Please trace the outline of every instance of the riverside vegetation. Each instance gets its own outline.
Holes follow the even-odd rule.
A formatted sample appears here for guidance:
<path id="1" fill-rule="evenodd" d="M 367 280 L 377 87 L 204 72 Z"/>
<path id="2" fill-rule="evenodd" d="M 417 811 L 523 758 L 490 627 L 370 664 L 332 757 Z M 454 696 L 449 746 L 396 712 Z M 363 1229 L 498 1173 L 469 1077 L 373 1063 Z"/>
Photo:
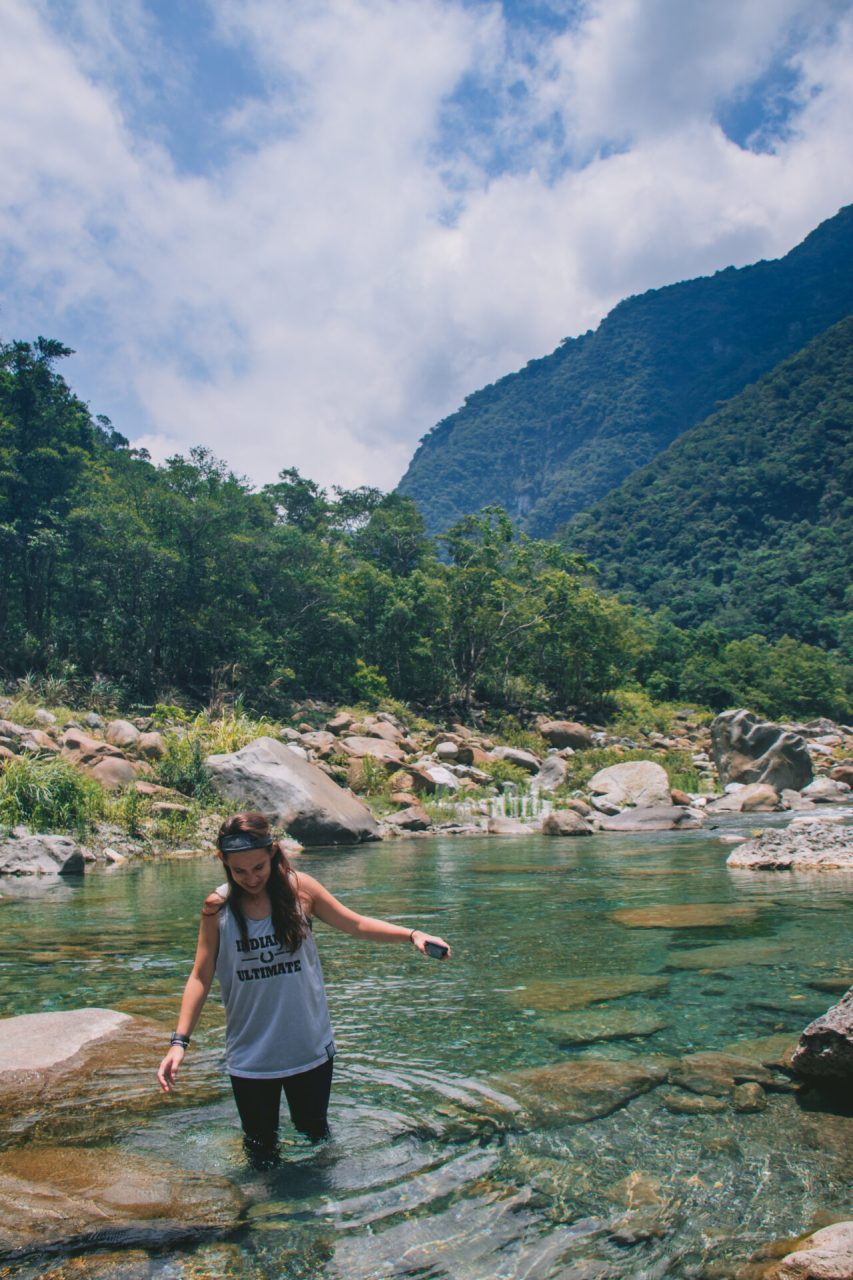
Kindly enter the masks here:
<path id="1" fill-rule="evenodd" d="M 202 447 L 157 466 L 75 396 L 56 368 L 69 351 L 53 339 L 0 347 L 0 610 L 3 638 L 0 674 L 9 683 L 30 673 L 49 703 L 69 699 L 77 706 L 153 704 L 215 705 L 239 697 L 253 714 L 281 718 L 307 698 L 375 705 L 389 697 L 435 716 L 468 718 L 478 703 L 500 714 L 561 710 L 605 720 L 619 711 L 621 689 L 719 709 L 741 703 L 773 717 L 850 716 L 850 670 L 842 655 L 788 635 L 735 638 L 715 625 L 678 626 L 666 609 L 656 614 L 599 590 L 589 562 L 577 552 L 520 534 L 497 506 L 465 517 L 433 542 L 412 499 L 366 487 L 328 493 L 290 469 L 258 492 Z"/>

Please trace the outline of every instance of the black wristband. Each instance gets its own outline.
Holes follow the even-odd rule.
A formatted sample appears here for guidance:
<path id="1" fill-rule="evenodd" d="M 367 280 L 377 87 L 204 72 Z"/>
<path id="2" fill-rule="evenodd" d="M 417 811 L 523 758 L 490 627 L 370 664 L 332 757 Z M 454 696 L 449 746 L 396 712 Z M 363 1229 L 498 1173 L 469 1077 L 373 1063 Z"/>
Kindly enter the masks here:
<path id="1" fill-rule="evenodd" d="M 170 1044 L 173 1046 L 178 1045 L 184 1049 L 188 1048 L 190 1041 L 190 1037 L 177 1032 L 173 1032 L 170 1037 Z"/>

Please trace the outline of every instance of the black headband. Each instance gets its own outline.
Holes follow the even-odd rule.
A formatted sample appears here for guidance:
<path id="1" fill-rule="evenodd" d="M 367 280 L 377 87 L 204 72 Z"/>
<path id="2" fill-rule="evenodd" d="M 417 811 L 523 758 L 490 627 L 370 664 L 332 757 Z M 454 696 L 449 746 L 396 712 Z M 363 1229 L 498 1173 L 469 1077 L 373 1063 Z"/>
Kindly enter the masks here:
<path id="1" fill-rule="evenodd" d="M 273 835 L 260 836 L 247 832 L 238 832 L 218 837 L 218 843 L 219 851 L 225 854 L 260 848 L 268 848 L 273 842 Z"/>

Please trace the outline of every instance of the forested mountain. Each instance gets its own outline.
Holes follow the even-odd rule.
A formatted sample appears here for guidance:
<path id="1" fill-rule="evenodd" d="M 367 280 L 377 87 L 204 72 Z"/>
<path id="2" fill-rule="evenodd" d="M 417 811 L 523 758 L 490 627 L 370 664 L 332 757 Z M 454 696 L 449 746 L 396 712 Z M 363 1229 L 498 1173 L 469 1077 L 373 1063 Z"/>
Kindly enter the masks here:
<path id="1" fill-rule="evenodd" d="M 599 569 L 599 584 L 653 609 L 666 608 L 676 624 L 691 628 L 710 622 L 733 638 L 759 632 L 772 639 L 787 635 L 832 649 L 851 645 L 851 554 L 853 531 L 853 316 L 830 328 L 700 424 L 685 432 L 656 458 L 569 525 L 564 540 L 571 549 L 584 551 Z"/>
<path id="2" fill-rule="evenodd" d="M 415 499 L 432 532 L 445 530 L 463 514 L 493 502 L 505 507 L 517 525 L 537 537 L 550 537 L 575 514 L 588 508 L 692 426 L 831 325 L 853 312 L 853 206 L 848 206 L 818 228 L 785 257 L 656 290 L 620 302 L 595 331 L 563 342 L 556 351 L 468 397 L 463 408 L 437 425 L 421 443 L 397 491 Z"/>

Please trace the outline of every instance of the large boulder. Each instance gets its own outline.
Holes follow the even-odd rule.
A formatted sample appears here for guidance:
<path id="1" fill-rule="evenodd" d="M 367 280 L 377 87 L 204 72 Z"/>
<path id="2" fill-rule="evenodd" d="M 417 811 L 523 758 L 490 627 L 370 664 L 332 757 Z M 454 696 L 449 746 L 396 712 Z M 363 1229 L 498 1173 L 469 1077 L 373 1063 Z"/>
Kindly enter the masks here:
<path id="1" fill-rule="evenodd" d="M 218 794 L 243 809 L 257 809 L 285 828 L 292 837 L 306 845 L 352 844 L 381 838 L 377 822 L 364 804 L 349 792 L 340 787 L 320 769 L 277 740 L 262 736 L 236 752 L 209 756 L 205 763 L 211 774 L 211 781 Z"/>
<path id="2" fill-rule="evenodd" d="M 29 876 L 48 876 L 81 874 L 85 867 L 84 853 L 81 847 L 68 836 L 33 834 L 22 828 L 15 828 L 8 836 L 0 838 L 0 875 Z"/>
<path id="3" fill-rule="evenodd" d="M 571 747 L 576 750 L 590 748 L 595 744 L 591 730 L 579 723 L 568 721 L 544 721 L 538 726 L 540 734 L 553 746 L 559 748 Z"/>
<path id="4" fill-rule="evenodd" d="M 600 820 L 601 831 L 613 832 L 634 833 L 649 831 L 698 829 L 703 824 L 703 817 L 700 811 L 668 804 L 660 804 L 629 809 L 612 816 L 603 816 Z"/>
<path id="5" fill-rule="evenodd" d="M 853 829 L 835 825 L 829 822 L 798 820 L 797 824 L 783 830 L 766 830 L 756 838 L 738 845 L 727 858 L 727 866 L 755 870 L 853 870 Z"/>
<path id="6" fill-rule="evenodd" d="M 813 769 L 808 749 L 802 736 L 773 723 L 765 721 L 747 709 L 726 711 L 717 717 L 711 727 L 713 753 L 722 785 L 730 782 L 751 783 L 768 783 L 780 792 L 784 789 L 801 790 L 813 780 Z"/>
<path id="7" fill-rule="evenodd" d="M 105 733 L 106 741 L 113 746 L 123 749 L 135 747 L 140 739 L 140 732 L 137 727 L 127 720 L 119 719 L 110 722 L 107 726 Z"/>
<path id="8" fill-rule="evenodd" d="M 671 797 L 668 776 L 662 766 L 651 761 L 633 761 L 610 766 L 599 771 L 589 780 L 588 789 L 592 795 L 604 798 L 609 804 L 617 806 L 632 805 L 645 807 L 654 806 L 671 806 Z"/>
<path id="9" fill-rule="evenodd" d="M 237 1229 L 246 1203 L 240 1190 L 226 1178 L 176 1167 L 124 1151 L 98 1147 L 29 1146 L 0 1154 L 0 1195 L 5 1206 L 0 1233 L 0 1257 L 9 1260 L 19 1255 L 78 1246 L 147 1244 L 156 1246 Z"/>
<path id="10" fill-rule="evenodd" d="M 826 777 L 818 777 L 802 790 L 802 795 L 817 804 L 832 803 L 849 803 L 851 796 L 851 786 L 843 781 Z"/>
<path id="11" fill-rule="evenodd" d="M 838 1003 L 808 1025 L 803 1032 L 792 1059 L 792 1067 L 801 1076 L 823 1078 L 837 1083 L 843 1081 L 853 1086 L 853 988 L 851 988 Z"/>

